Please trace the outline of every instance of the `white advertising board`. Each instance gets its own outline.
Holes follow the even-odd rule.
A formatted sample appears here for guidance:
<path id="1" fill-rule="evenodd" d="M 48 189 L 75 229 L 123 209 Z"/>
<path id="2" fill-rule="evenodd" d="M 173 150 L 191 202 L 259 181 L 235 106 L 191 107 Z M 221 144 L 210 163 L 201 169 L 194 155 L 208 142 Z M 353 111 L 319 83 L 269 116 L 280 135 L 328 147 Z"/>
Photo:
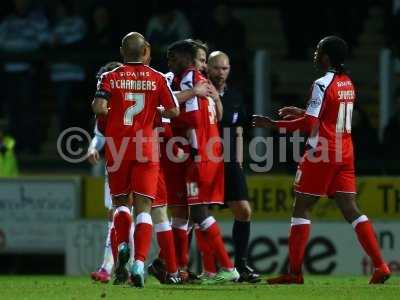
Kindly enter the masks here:
<path id="1" fill-rule="evenodd" d="M 79 218 L 80 206 L 80 181 L 78 178 L 60 179 L 50 179 L 42 178 L 38 179 L 22 178 L 16 179 L 0 179 L 0 252 L 17 253 L 63 253 L 65 248 L 65 230 L 66 224 L 75 219 Z"/>
<path id="2" fill-rule="evenodd" d="M 313 225 L 310 241 L 306 251 L 306 257 L 304 267 L 305 273 L 320 274 L 351 274 L 355 275 L 370 274 L 372 266 L 360 248 L 351 225 L 339 222 L 318 222 Z M 97 268 L 102 260 L 104 242 L 106 231 L 106 221 L 78 221 L 69 224 L 67 232 L 66 255 L 66 270 L 68 275 L 78 275 L 87 274 Z M 288 239 L 287 235 L 289 227 L 288 223 L 280 222 L 253 222 L 252 227 L 252 233 L 249 252 L 249 264 L 261 273 L 279 273 L 287 270 Z M 376 223 L 377 234 L 383 250 L 383 255 L 390 265 L 394 273 L 400 273 L 400 223 L 393 222 Z M 231 222 L 220 222 L 228 251 L 233 255 L 233 246 L 231 236 Z M 197 255 L 192 255 L 192 263 L 195 270 L 199 265 Z M 154 240 L 150 259 L 158 253 Z"/>

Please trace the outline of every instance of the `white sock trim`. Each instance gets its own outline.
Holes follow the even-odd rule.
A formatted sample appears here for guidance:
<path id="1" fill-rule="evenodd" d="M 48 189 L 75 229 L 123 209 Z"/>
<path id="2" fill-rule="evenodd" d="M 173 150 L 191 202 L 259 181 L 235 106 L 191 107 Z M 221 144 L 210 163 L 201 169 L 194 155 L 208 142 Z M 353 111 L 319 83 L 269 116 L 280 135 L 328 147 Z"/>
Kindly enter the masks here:
<path id="1" fill-rule="evenodd" d="M 159 223 L 154 225 L 154 229 L 156 233 L 170 231 L 171 229 L 171 224 L 170 226 L 169 222 L 162 222 L 164 223 Z"/>
<path id="2" fill-rule="evenodd" d="M 206 230 L 213 225 L 216 221 L 214 217 L 212 216 L 210 216 L 204 220 L 199 226 L 200 226 L 200 230 Z"/>
<path id="3" fill-rule="evenodd" d="M 145 212 L 143 212 L 139 214 L 136 219 L 136 223 L 137 225 L 141 223 L 144 223 L 152 225 L 153 223 L 152 224 L 152 219 L 150 214 Z"/>
<path id="4" fill-rule="evenodd" d="M 131 224 L 131 225 L 129 237 L 129 245 L 131 250 L 130 253 L 130 257 L 131 261 L 134 261 L 135 248 L 134 245 L 134 237 L 135 225 L 133 221 Z"/>
<path id="5" fill-rule="evenodd" d="M 291 218 L 291 226 L 302 225 L 311 224 L 311 220 L 306 219 L 302 218 Z"/>
<path id="6" fill-rule="evenodd" d="M 114 216 L 118 213 L 120 212 L 124 212 L 130 214 L 131 214 L 131 211 L 128 207 L 124 206 L 118 206 L 120 207 L 115 208 Z"/>
<path id="7" fill-rule="evenodd" d="M 188 227 L 188 220 L 180 218 L 172 218 L 171 226 L 174 228 L 187 231 Z"/>
<path id="8" fill-rule="evenodd" d="M 144 268 L 144 262 L 140 260 L 135 260 L 135 263 L 142 268 Z"/>
<path id="9" fill-rule="evenodd" d="M 355 229 L 358 224 L 364 222 L 368 221 L 368 217 L 365 215 L 361 215 L 361 216 L 357 218 L 357 219 L 352 222 L 352 225 L 354 229 Z"/>

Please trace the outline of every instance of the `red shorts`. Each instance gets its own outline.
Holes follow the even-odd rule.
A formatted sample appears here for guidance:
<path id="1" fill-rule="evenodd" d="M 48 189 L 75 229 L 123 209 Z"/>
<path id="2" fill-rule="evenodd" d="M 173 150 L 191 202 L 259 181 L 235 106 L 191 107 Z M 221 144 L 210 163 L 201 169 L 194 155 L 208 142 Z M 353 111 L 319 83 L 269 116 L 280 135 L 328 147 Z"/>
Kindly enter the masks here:
<path id="1" fill-rule="evenodd" d="M 110 172 L 110 167 L 113 167 L 112 163 L 107 162 L 107 170 L 109 178 L 110 191 L 112 196 L 125 195 L 132 192 L 138 194 L 154 199 L 156 195 L 159 170 L 159 163 L 151 162 L 141 163 L 131 160 L 123 160 L 120 165 L 120 166 L 116 171 Z"/>
<path id="2" fill-rule="evenodd" d="M 198 163 L 195 169 L 194 165 L 190 166 L 187 173 L 186 183 L 187 187 L 187 205 L 212 204 L 224 204 L 224 163 L 222 162 L 205 161 Z"/>
<path id="3" fill-rule="evenodd" d="M 163 164 L 165 182 L 168 202 L 168 206 L 187 206 L 186 195 L 186 170 L 189 162 L 176 163 L 171 161 L 161 163 Z"/>
<path id="4" fill-rule="evenodd" d="M 164 168 L 160 167 L 158 178 L 157 189 L 157 193 L 155 198 L 152 203 L 152 208 L 166 206 L 167 204 L 168 195 L 167 192 L 167 188 L 165 180 Z"/>
<path id="5" fill-rule="evenodd" d="M 356 185 L 354 165 L 352 160 L 343 163 L 317 162 L 312 162 L 307 159 L 307 154 L 302 159 L 298 166 L 294 186 L 294 191 L 301 193 L 318 196 L 325 196 L 332 197 L 337 192 L 352 193 L 356 193 Z"/>

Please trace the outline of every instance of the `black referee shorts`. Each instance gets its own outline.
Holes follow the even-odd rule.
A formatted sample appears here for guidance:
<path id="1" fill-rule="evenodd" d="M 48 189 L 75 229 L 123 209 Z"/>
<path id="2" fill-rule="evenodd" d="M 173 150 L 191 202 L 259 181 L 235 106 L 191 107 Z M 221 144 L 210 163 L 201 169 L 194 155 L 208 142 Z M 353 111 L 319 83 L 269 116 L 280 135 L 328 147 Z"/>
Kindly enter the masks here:
<path id="1" fill-rule="evenodd" d="M 244 173 L 242 169 L 239 164 L 240 163 L 234 162 L 225 162 L 224 177 L 224 184 L 225 188 L 224 193 L 224 197 L 225 203 L 232 201 L 248 200 L 248 192 L 247 185 Z"/>

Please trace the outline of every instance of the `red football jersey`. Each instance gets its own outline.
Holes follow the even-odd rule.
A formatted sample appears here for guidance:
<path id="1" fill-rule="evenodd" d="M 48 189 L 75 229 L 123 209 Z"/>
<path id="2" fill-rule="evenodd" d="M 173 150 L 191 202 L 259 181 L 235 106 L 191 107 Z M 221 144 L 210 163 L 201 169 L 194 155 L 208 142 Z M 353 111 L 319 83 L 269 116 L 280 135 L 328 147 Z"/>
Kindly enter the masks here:
<path id="1" fill-rule="evenodd" d="M 106 137 L 111 138 L 114 143 L 116 151 L 122 151 L 121 145 L 126 148 L 125 154 L 122 159 L 127 160 L 139 160 L 143 159 L 148 160 L 158 159 L 158 154 L 155 154 L 158 148 L 155 142 L 156 133 L 154 131 L 157 107 L 161 105 L 167 110 L 178 106 L 176 99 L 171 91 L 163 74 L 142 63 L 127 63 L 109 72 L 104 73 L 99 80 L 97 88 L 96 97 L 107 99 L 108 101 L 109 112 L 107 116 L 107 123 L 105 132 Z M 110 140 L 108 138 L 106 152 L 106 160 L 112 160 L 110 145 Z"/>
<path id="2" fill-rule="evenodd" d="M 352 115 L 355 98 L 355 90 L 351 79 L 345 74 L 337 74 L 333 72 L 327 72 L 326 75 L 315 81 L 313 85 L 311 97 L 307 107 L 306 114 L 312 116 L 319 118 L 319 125 L 317 129 L 312 132 L 307 142 L 312 148 L 322 147 L 323 148 L 328 147 L 330 160 L 334 159 L 337 162 L 353 159 L 353 147 L 351 135 L 351 125 Z"/>
<path id="3" fill-rule="evenodd" d="M 188 137 L 188 129 L 190 132 L 190 138 L 192 139 L 192 143 L 198 150 L 201 161 L 216 160 L 222 157 L 222 142 L 219 134 L 218 121 L 216 115 L 216 107 L 215 103 L 211 98 L 199 97 L 194 97 L 181 104 L 180 109 L 181 113 L 179 117 L 173 119 L 172 123 L 174 134 L 179 136 Z M 200 72 L 191 68 L 184 72 L 179 76 L 175 76 L 172 84 L 173 90 L 181 90 L 181 91 L 193 88 L 198 81 L 207 80 L 202 76 Z"/>

